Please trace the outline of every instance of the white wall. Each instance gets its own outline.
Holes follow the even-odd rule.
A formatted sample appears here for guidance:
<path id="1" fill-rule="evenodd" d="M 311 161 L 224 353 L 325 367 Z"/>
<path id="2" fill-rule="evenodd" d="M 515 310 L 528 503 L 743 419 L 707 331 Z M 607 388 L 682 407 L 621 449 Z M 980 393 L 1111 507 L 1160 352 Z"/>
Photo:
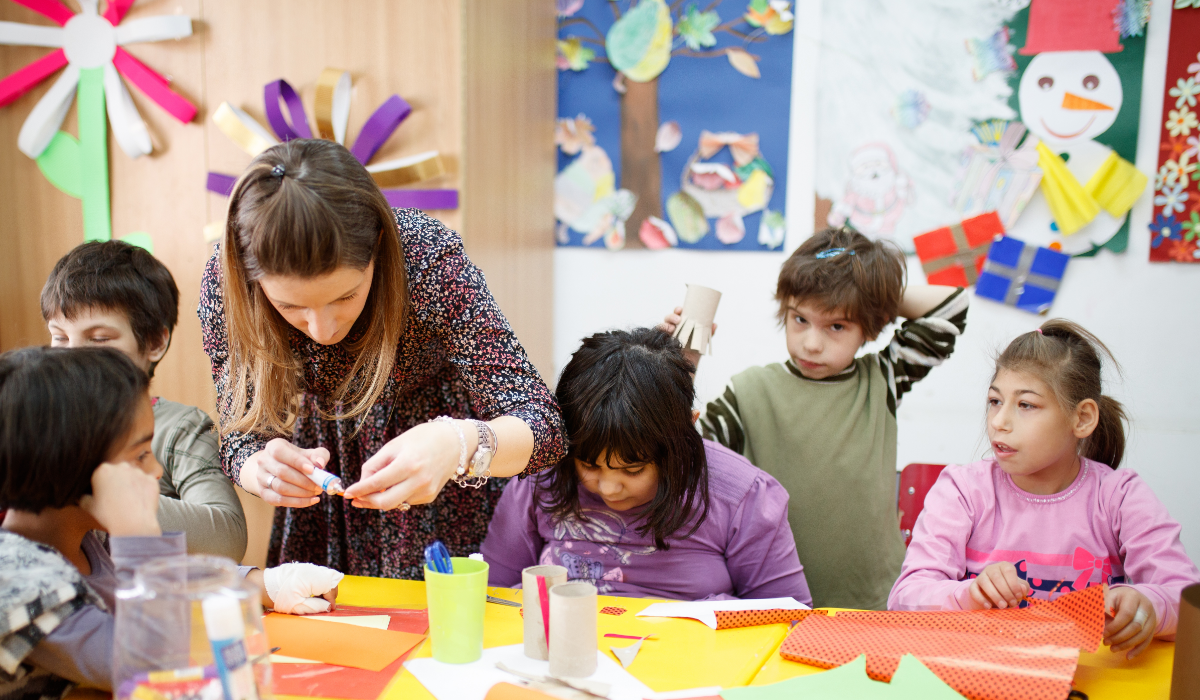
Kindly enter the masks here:
<path id="1" fill-rule="evenodd" d="M 1127 253 L 1072 260 L 1051 314 L 1076 320 L 1103 339 L 1123 365 L 1124 378 L 1110 377 L 1108 392 L 1124 402 L 1133 420 L 1124 468 L 1137 469 L 1183 527 L 1183 541 L 1193 559 L 1200 560 L 1200 421 L 1196 421 L 1200 384 L 1200 313 L 1200 266 L 1148 263 L 1150 196 L 1146 194 L 1132 212 L 1131 241 Z M 582 337 L 601 330 L 654 324 L 683 299 L 686 282 L 697 283 L 723 291 L 713 356 L 704 358 L 696 380 L 700 400 L 716 397 L 731 375 L 749 366 L 786 359 L 784 337 L 774 321 L 773 285 L 785 253 L 711 253 L 677 250 L 616 252 L 562 248 L 555 253 L 555 364 L 561 371 Z M 1044 319 L 984 300 L 973 300 L 966 332 L 952 358 L 923 381 L 905 399 L 899 411 L 899 465 L 915 462 L 967 462 L 982 456 L 985 390 L 992 371 L 991 357 L 1013 337 L 1035 327 Z M 812 70 L 820 19 L 811 0 L 798 2 L 788 200 L 789 251 L 812 232 Z M 1138 167 L 1147 174 L 1156 171 L 1170 4 L 1155 5 L 1147 42 Z M 923 278 L 914 264 L 913 279 Z"/>

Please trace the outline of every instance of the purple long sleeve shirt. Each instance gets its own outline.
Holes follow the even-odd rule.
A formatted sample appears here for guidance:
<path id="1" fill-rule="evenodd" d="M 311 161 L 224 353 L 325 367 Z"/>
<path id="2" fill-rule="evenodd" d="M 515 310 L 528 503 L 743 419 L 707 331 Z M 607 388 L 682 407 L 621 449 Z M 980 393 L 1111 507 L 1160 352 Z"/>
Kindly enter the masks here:
<path id="1" fill-rule="evenodd" d="M 968 601 L 971 582 L 988 564 L 999 561 L 1011 562 L 1037 598 L 1048 599 L 1093 585 L 1132 586 L 1151 600 L 1158 618 L 1157 637 L 1173 638 L 1182 588 L 1200 580 L 1200 573 L 1186 554 L 1179 539 L 1181 528 L 1137 474 L 1127 469 L 1114 470 L 1098 462 L 1082 458 L 1080 471 L 1074 482 L 1061 493 L 1042 496 L 1023 492 L 993 459 L 946 468 L 928 494 L 914 530 L 900 576 L 889 595 L 889 610 L 961 609 Z"/>
<path id="2" fill-rule="evenodd" d="M 639 536 L 639 509 L 621 513 L 608 508 L 601 498 L 579 487 L 580 504 L 586 519 L 555 520 L 535 502 L 536 477 L 511 481 L 501 498 L 481 551 L 490 567 L 489 583 L 494 586 L 514 587 L 520 584 L 522 568 L 539 564 L 555 564 L 567 567 L 569 579 L 592 581 L 603 595 L 678 599 L 791 597 L 808 605 L 812 600 L 787 518 L 788 494 L 774 478 L 752 465 L 749 461 L 717 443 L 705 441 L 709 480 L 709 512 L 697 532 L 684 538 L 690 526 L 666 539 L 669 549 L 657 551 L 651 531 Z"/>

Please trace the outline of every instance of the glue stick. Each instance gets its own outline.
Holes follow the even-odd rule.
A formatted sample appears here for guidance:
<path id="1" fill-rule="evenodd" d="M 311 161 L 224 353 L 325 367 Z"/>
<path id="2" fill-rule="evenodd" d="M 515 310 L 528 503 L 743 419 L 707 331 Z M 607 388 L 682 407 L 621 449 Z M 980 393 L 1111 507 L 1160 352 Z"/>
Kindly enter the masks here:
<path id="1" fill-rule="evenodd" d="M 252 668 L 245 647 L 245 625 L 240 602 L 232 596 L 218 594 L 207 597 L 201 602 L 206 631 L 215 658 L 215 662 L 224 691 L 225 700 L 259 700 Z"/>
<path id="2" fill-rule="evenodd" d="M 310 479 L 315 483 L 326 493 L 332 495 L 341 495 L 345 490 L 343 484 L 340 478 L 320 468 L 314 467 Z"/>

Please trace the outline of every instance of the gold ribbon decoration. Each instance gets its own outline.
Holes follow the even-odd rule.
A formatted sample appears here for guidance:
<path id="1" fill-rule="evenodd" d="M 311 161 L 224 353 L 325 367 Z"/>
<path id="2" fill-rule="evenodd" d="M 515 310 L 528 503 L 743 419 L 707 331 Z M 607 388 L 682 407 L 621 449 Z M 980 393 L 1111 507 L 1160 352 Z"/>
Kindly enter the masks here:
<path id="1" fill-rule="evenodd" d="M 314 108 L 318 137 L 344 144 L 351 100 L 351 76 L 349 72 L 327 67 L 319 75 L 316 87 Z"/>
<path id="2" fill-rule="evenodd" d="M 222 102 L 213 114 L 211 118 L 215 125 L 227 136 L 252 157 L 279 143 L 277 139 L 268 132 L 255 120 L 243 111 L 231 105 L 227 102 Z"/>
<path id="3" fill-rule="evenodd" d="M 925 262 L 921 265 L 926 275 L 935 273 L 957 264 L 963 267 L 968 283 L 973 285 L 977 282 L 978 276 L 976 261 L 979 256 L 987 254 L 992 242 L 989 240 L 975 247 L 970 247 L 961 223 L 954 223 L 948 227 L 957 250 L 954 254 Z"/>
<path id="4" fill-rule="evenodd" d="M 399 187 L 419 182 L 443 175 L 446 171 L 443 161 L 438 151 L 428 151 L 416 155 L 384 162 L 368 166 L 367 170 L 379 186 L 384 188 Z"/>

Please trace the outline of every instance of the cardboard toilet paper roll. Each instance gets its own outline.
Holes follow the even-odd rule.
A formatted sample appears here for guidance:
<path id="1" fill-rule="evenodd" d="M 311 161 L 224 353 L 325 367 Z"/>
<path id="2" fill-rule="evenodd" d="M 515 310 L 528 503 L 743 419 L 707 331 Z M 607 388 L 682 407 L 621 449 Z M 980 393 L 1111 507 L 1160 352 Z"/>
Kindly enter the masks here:
<path id="1" fill-rule="evenodd" d="M 679 340 L 685 349 L 694 350 L 702 354 L 711 354 L 710 349 L 711 330 L 721 295 L 719 291 L 698 285 L 688 284 L 680 322 L 673 335 Z"/>
<path id="2" fill-rule="evenodd" d="M 1200 700 L 1200 584 L 1193 584 L 1182 591 L 1176 635 L 1170 700 Z"/>
<path id="3" fill-rule="evenodd" d="M 598 651 L 597 628 L 597 589 L 592 584 L 584 582 L 570 582 L 558 585 L 550 589 L 550 625 L 549 670 L 551 675 L 572 678 L 585 678 L 596 672 Z"/>
<path id="4" fill-rule="evenodd" d="M 557 585 L 567 583 L 567 571 L 565 567 L 554 565 L 542 565 L 524 568 L 522 572 L 523 600 L 523 618 L 524 652 L 527 657 L 544 661 L 548 660 L 547 633 L 540 602 L 538 576 L 544 577 L 547 590 Z"/>

